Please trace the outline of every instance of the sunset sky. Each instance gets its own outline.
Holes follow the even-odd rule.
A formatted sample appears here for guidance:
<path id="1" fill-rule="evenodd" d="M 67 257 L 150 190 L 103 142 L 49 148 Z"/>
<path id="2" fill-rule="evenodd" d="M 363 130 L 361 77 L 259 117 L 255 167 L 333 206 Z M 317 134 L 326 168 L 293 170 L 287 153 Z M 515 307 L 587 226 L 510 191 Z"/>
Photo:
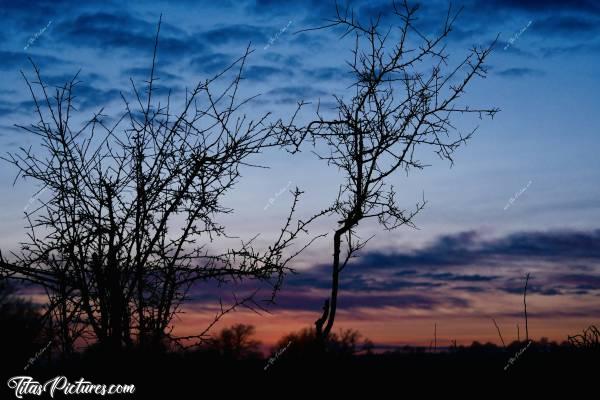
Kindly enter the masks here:
<path id="1" fill-rule="evenodd" d="M 598 63 L 600 56 L 600 4 L 596 1 L 522 0 L 456 1 L 452 9 L 464 8 L 447 43 L 452 65 L 474 45 L 489 45 L 499 33 L 499 41 L 489 59 L 489 76 L 474 82 L 463 99 L 470 105 L 497 107 L 501 110 L 493 120 L 457 119 L 458 127 L 480 127 L 473 139 L 456 153 L 454 166 L 425 153 L 422 158 L 432 166 L 409 175 L 398 173 L 392 180 L 402 203 L 411 208 L 424 195 L 428 205 L 414 220 L 419 229 L 404 228 L 388 233 L 372 223 L 359 227 L 361 237 L 376 236 L 343 273 L 337 328 L 355 328 L 382 347 L 409 344 L 429 345 L 436 323 L 438 342 L 500 341 L 491 319 L 496 318 L 506 340 L 516 339 L 517 323 L 523 336 L 522 295 L 525 274 L 531 273 L 528 300 L 530 337 L 560 340 L 600 320 L 600 105 Z M 78 91 L 79 123 L 103 106 L 110 119 L 123 110 L 119 92 L 131 97 L 130 77 L 140 86 L 148 75 L 157 22 L 163 14 L 158 57 L 160 94 L 172 89 L 173 96 L 183 99 L 186 89 L 213 75 L 242 55 L 249 43 L 253 49 L 244 72 L 243 96 L 260 95 L 245 112 L 254 113 L 271 112 L 275 118 L 288 118 L 299 100 L 320 101 L 325 108 L 332 105 L 332 94 L 351 96 L 345 60 L 351 57 L 353 38 L 341 39 L 339 30 L 297 31 L 322 25 L 334 15 L 334 1 L 154 1 L 150 2 L 37 0 L 23 2 L 0 0 L 0 72 L 0 152 L 36 145 L 34 138 L 12 125 L 35 123 L 32 107 L 20 70 L 31 77 L 30 56 L 50 84 L 61 84 L 81 69 Z M 259 233 L 263 244 L 275 235 L 291 204 L 288 190 L 296 186 L 305 191 L 300 211 L 305 217 L 330 205 L 341 181 L 337 173 L 306 151 L 293 157 L 282 151 L 267 151 L 256 159 L 269 169 L 245 168 L 240 183 L 225 201 L 236 212 L 220 220 L 232 235 L 247 239 Z M 331 243 L 326 238 L 314 244 L 293 264 L 299 273 L 287 280 L 270 314 L 259 316 L 245 310 L 227 316 L 218 327 L 240 322 L 254 323 L 260 340 L 271 345 L 285 333 L 313 325 L 329 287 Z M 17 170 L 0 161 L 0 250 L 9 254 L 25 236 L 23 210 L 35 203 L 33 182 L 14 180 Z M 213 316 L 219 295 L 227 296 L 231 289 L 198 285 L 176 330 L 190 334 L 202 329 Z M 448 1 L 425 1 L 416 24 L 430 36 L 439 31 L 448 7 Z M 382 24 L 391 23 L 389 0 L 349 2 L 360 19 L 382 16 Z M 332 232 L 336 220 L 323 218 L 310 232 L 314 234 Z M 314 118 L 314 109 L 308 106 L 300 119 Z"/>

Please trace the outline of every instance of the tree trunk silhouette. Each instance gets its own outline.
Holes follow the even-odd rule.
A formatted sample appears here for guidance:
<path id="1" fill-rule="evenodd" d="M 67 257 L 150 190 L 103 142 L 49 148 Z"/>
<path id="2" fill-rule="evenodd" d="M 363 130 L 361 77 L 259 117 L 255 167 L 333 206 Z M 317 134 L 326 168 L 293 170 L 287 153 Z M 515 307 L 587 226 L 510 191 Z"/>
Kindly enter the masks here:
<path id="1" fill-rule="evenodd" d="M 475 76 L 486 77 L 484 62 L 494 45 L 473 49 L 457 66 L 446 70 L 448 59 L 443 42 L 447 37 L 459 13 L 452 14 L 449 10 L 440 34 L 429 39 L 414 26 L 416 7 L 410 7 L 405 0 L 402 4 L 393 3 L 395 17 L 399 24 L 388 27 L 380 27 L 381 18 L 376 18 L 365 24 L 357 19 L 357 14 L 348 9 L 344 11 L 336 6 L 337 15 L 328 25 L 311 29 L 341 28 L 343 37 L 355 35 L 355 45 L 349 65 L 353 81 L 350 87 L 353 92 L 350 96 L 340 94 L 334 95 L 337 106 L 331 116 L 317 105 L 316 119 L 304 125 L 280 125 L 280 132 L 292 144 L 290 152 L 295 154 L 307 141 L 319 159 L 342 173 L 344 182 L 340 184 L 337 197 L 330 208 L 338 218 L 338 223 L 334 230 L 331 290 L 322 314 L 315 322 L 317 335 L 324 339 L 330 334 L 336 317 L 341 273 L 348 263 L 370 239 L 362 240 L 357 231 L 360 222 L 374 218 L 388 231 L 406 225 L 414 228 L 413 218 L 425 205 L 425 200 L 417 201 L 414 211 L 408 211 L 397 203 L 395 187 L 388 181 L 400 170 L 422 169 L 427 166 L 415 157 L 415 149 L 430 146 L 440 158 L 453 162 L 452 153 L 473 135 L 474 130 L 465 135 L 456 129 L 453 120 L 456 115 L 494 116 L 498 108 L 476 108 L 455 105 L 469 83 Z M 391 44 L 390 30 L 399 29 L 399 40 Z M 431 72 L 426 74 L 421 67 L 429 60 L 432 65 Z M 413 46 L 408 38 L 414 35 L 419 43 Z M 296 112 L 297 115 L 305 104 L 301 101 Z"/>

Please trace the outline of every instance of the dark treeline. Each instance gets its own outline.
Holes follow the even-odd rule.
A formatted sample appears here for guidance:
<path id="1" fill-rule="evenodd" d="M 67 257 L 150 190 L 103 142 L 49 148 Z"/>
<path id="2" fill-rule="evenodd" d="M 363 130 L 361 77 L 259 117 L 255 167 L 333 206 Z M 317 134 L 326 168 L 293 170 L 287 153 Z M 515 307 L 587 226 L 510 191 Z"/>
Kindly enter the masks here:
<path id="1" fill-rule="evenodd" d="M 392 386 L 398 383 L 391 376 L 400 377 L 407 387 L 429 379 L 442 379 L 524 381 L 538 376 L 577 377 L 581 379 L 597 370 L 597 361 L 600 354 L 600 336 L 596 327 L 592 326 L 560 343 L 543 338 L 538 341 L 515 341 L 504 346 L 476 341 L 469 345 L 459 345 L 441 348 L 406 346 L 384 351 L 379 350 L 375 344 L 353 329 L 331 334 L 324 348 L 313 327 L 285 335 L 268 352 L 255 337 L 257 332 L 254 326 L 238 324 L 220 330 L 201 346 L 186 350 L 171 346 L 159 346 L 116 353 L 112 353 L 101 346 L 93 344 L 66 357 L 47 344 L 52 333 L 42 328 L 36 307 L 14 295 L 4 287 L 0 305 L 2 372 L 4 383 L 11 376 L 29 375 L 42 382 L 63 374 L 73 382 L 81 377 L 95 383 L 120 383 L 135 384 L 137 393 L 122 398 L 146 398 L 149 394 L 179 395 L 193 393 L 199 381 L 216 385 L 223 384 L 223 393 L 263 388 L 267 385 L 300 385 L 299 381 L 308 380 L 313 381 L 329 371 L 336 377 L 343 377 L 372 385 Z M 13 395 L 4 384 L 2 392 Z M 244 386 L 224 384 L 234 382 Z"/>

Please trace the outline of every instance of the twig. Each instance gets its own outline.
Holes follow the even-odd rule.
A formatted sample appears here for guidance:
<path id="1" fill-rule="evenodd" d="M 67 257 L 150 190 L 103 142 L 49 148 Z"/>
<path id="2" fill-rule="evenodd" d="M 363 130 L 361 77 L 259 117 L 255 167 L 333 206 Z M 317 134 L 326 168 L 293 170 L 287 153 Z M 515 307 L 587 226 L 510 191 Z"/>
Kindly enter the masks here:
<path id="1" fill-rule="evenodd" d="M 494 324 L 495 325 L 499 335 L 501 341 L 504 347 L 506 348 L 505 342 L 504 341 L 499 327 L 496 322 L 494 318 L 492 318 L 492 320 Z"/>
<path id="2" fill-rule="evenodd" d="M 437 323 L 435 323 L 434 326 L 434 352 L 437 352 Z"/>
<path id="3" fill-rule="evenodd" d="M 524 290 L 524 313 L 525 319 L 526 337 L 525 341 L 529 341 L 528 328 L 528 317 L 527 312 L 526 297 L 528 282 L 530 274 L 528 273 L 527 272 L 526 279 Z"/>

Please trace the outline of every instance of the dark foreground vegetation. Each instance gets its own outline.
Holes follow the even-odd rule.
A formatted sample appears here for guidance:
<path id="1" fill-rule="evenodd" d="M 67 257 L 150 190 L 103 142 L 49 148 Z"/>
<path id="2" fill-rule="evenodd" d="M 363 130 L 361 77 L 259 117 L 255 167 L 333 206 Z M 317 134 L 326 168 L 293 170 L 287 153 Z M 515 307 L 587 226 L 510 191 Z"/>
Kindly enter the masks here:
<path id="1" fill-rule="evenodd" d="M 82 378 L 95 384 L 135 384 L 135 394 L 104 396 L 90 394 L 65 396 L 60 392 L 53 398 L 115 398 L 146 399 L 150 398 L 181 399 L 203 398 L 205 390 L 217 390 L 221 395 L 259 393 L 269 397 L 288 392 L 316 390 L 325 378 L 340 382 L 339 390 L 390 388 L 394 390 L 465 389 L 476 383 L 511 384 L 536 386 L 560 385 L 580 387 L 597 385 L 600 354 L 600 331 L 593 325 L 559 343 L 546 340 L 507 343 L 506 347 L 475 342 L 468 346 L 454 346 L 447 348 L 406 347 L 382 351 L 357 331 L 349 330 L 331 334 L 328 341 L 322 342 L 312 327 L 285 336 L 267 352 L 254 337 L 254 326 L 238 324 L 222 329 L 201 345 L 190 349 L 176 348 L 166 345 L 141 348 L 136 346 L 116 352 L 99 344 L 91 344 L 65 357 L 53 340 L 55 334 L 42 325 L 37 308 L 6 290 L 0 290 L 0 343 L 2 388 L 0 392 L 0 399 L 16 399 L 14 390 L 9 389 L 7 382 L 10 377 L 29 376 L 42 383 L 59 376 L 66 376 L 71 384 Z M 22 398 L 50 398 L 46 392 L 43 396 L 26 395 Z"/>
<path id="2" fill-rule="evenodd" d="M 326 343 L 321 342 L 313 329 L 306 329 L 283 337 L 265 358 L 259 342 L 253 339 L 254 327 L 240 324 L 222 330 L 200 347 L 190 350 L 159 348 L 131 348 L 115 353 L 98 345 L 92 345 L 67 357 L 61 357 L 50 343 L 45 331 L 39 331 L 34 312 L 26 301 L 3 306 L 1 339 L 2 353 L 2 399 L 15 398 L 14 390 L 8 389 L 7 380 L 12 376 L 27 375 L 42 383 L 58 376 L 66 376 L 70 383 L 82 378 L 96 384 L 135 384 L 135 394 L 106 396 L 57 394 L 54 398 L 114 398 L 147 399 L 151 398 L 180 399 L 204 398 L 204 390 L 217 391 L 221 395 L 260 393 L 268 397 L 318 388 L 323 379 L 338 379 L 342 391 L 360 389 L 429 390 L 466 388 L 472 384 L 486 382 L 503 385 L 570 385 L 577 382 L 577 387 L 594 385 L 598 375 L 598 362 L 600 354 L 600 332 L 593 326 L 559 344 L 545 340 L 510 343 L 505 347 L 475 342 L 470 345 L 438 349 L 409 346 L 383 352 L 377 350 L 369 340 L 362 340 L 359 332 L 348 330 L 332 335 Z M 41 396 L 26 395 L 22 398 L 49 398 L 47 393 Z"/>
<path id="3" fill-rule="evenodd" d="M 515 341 L 504 346 L 475 342 L 468 346 L 434 347 L 406 347 L 383 350 L 353 329 L 332 333 L 324 342 L 312 327 L 283 336 L 270 350 L 255 339 L 255 326 L 238 324 L 222 329 L 191 348 L 173 346 L 173 342 L 124 348 L 118 351 L 101 343 L 82 343 L 78 351 L 65 354 L 52 328 L 44 324 L 38 307 L 16 295 L 13 289 L 0 281 L 0 328 L 1 380 L 0 399 L 15 399 L 15 390 L 8 387 L 9 378 L 28 375 L 42 384 L 58 376 L 65 376 L 71 384 L 82 378 L 94 384 L 135 384 L 135 394 L 103 396 L 93 394 L 67 395 L 57 391 L 54 398 L 196 399 L 205 397 L 205 390 L 216 391 L 221 395 L 258 393 L 268 397 L 299 391 L 313 391 L 320 387 L 324 378 L 338 382 L 334 391 L 387 389 L 398 390 L 468 390 L 472 385 L 483 383 L 507 387 L 527 385 L 532 388 L 558 385 L 576 388 L 596 386 L 599 374 L 600 344 L 600 329 L 592 325 L 558 343 L 546 340 Z M 24 393 L 23 399 L 49 398 L 48 392 L 38 396 Z"/>
<path id="4" fill-rule="evenodd" d="M 341 389 L 366 389 L 373 388 L 422 389 L 425 382 L 432 381 L 445 383 L 452 381 L 463 385 L 481 381 L 489 382 L 544 385 L 577 383 L 578 386 L 594 383 L 593 376 L 598 374 L 598 351 L 583 350 L 551 343 L 535 342 L 508 370 L 503 370 L 508 360 L 525 345 L 516 343 L 504 349 L 491 345 L 474 345 L 437 353 L 428 353 L 418 349 L 371 354 L 354 355 L 346 353 L 318 355 L 296 351 L 292 346 L 265 370 L 268 360 L 261 357 L 235 358 L 212 352 L 173 353 L 129 352 L 117 356 L 95 351 L 77 355 L 68 360 L 59 360 L 49 363 L 42 360 L 24 374 L 19 364 L 3 364 L 3 381 L 2 398 L 14 398 L 14 392 L 7 389 L 6 378 L 20 374 L 32 376 L 41 383 L 60 375 L 66 375 L 72 383 L 82 377 L 94 383 L 117 384 L 135 384 L 136 393 L 123 398 L 169 398 L 195 398 L 192 394 L 211 387 L 223 394 L 259 392 L 287 388 L 293 391 L 318 387 L 320 380 L 327 376 L 346 382 Z M 102 398 L 101 396 L 70 396 L 70 398 Z"/>

